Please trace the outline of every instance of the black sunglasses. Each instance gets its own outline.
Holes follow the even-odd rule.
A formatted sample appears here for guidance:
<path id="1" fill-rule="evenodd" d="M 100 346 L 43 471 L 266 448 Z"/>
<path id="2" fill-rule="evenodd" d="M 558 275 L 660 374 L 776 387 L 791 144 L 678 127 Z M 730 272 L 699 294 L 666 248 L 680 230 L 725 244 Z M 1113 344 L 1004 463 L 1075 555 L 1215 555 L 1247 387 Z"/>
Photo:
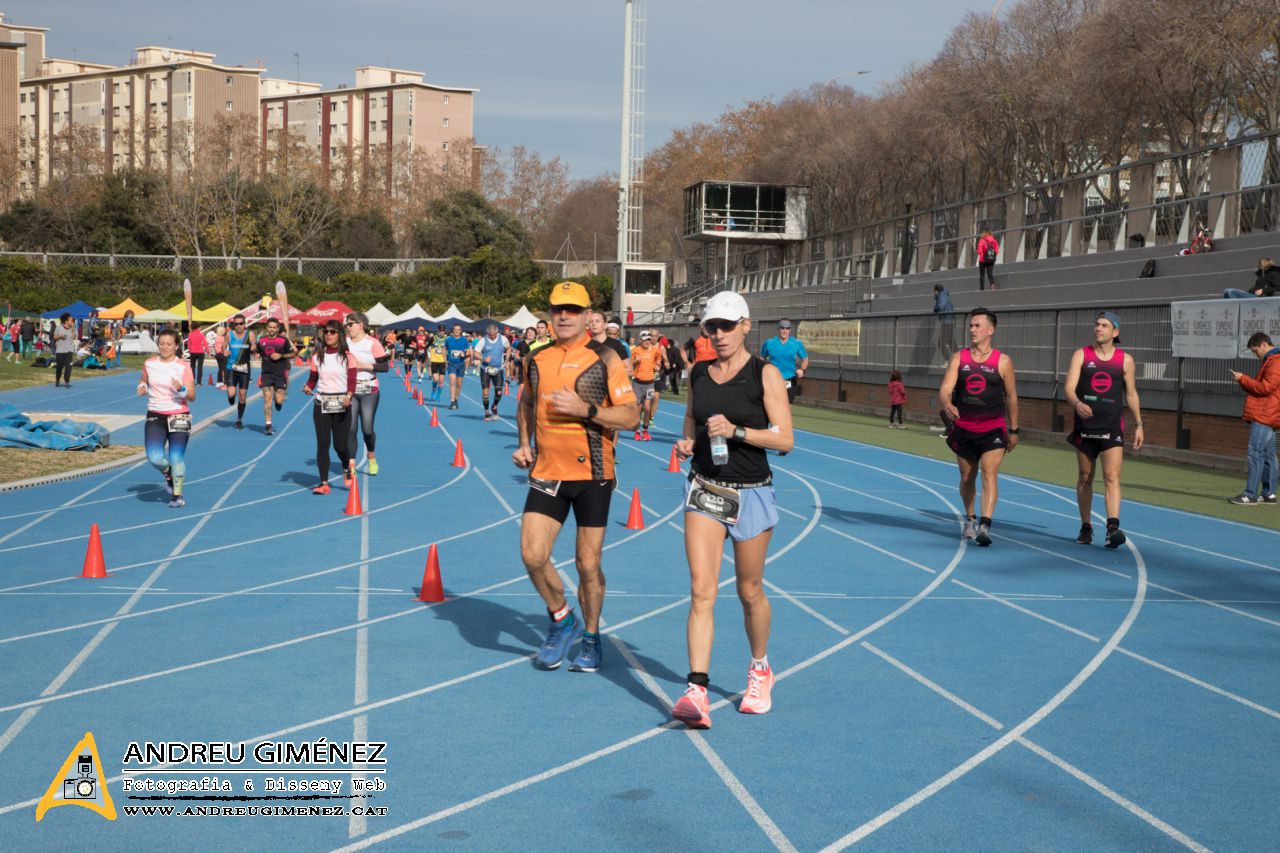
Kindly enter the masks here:
<path id="1" fill-rule="evenodd" d="M 342 330 L 338 329 L 327 328 L 323 330 L 325 334 L 339 334 Z"/>
<path id="2" fill-rule="evenodd" d="M 713 334 L 717 332 L 730 332 L 739 325 L 740 321 L 720 320 L 709 320 L 702 323 L 708 334 Z"/>
<path id="3" fill-rule="evenodd" d="M 584 307 L 575 305 L 554 305 L 549 307 L 552 313 L 566 313 L 574 315 L 580 314 L 586 310 Z"/>

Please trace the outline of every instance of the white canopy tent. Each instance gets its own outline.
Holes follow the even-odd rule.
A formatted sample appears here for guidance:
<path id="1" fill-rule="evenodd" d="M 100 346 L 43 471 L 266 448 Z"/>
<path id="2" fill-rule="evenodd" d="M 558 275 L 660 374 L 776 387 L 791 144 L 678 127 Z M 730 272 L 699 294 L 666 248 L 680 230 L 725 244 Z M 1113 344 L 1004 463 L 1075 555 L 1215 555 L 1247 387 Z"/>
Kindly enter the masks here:
<path id="1" fill-rule="evenodd" d="M 370 325 L 375 326 L 381 326 L 396 320 L 396 316 L 380 302 L 365 312 Z"/>
<path id="2" fill-rule="evenodd" d="M 463 323 L 471 323 L 473 318 L 469 318 L 458 309 L 455 303 L 451 303 L 448 309 L 435 320 L 438 322 L 443 322 L 447 320 L 456 320 Z"/>
<path id="3" fill-rule="evenodd" d="M 135 323 L 173 323 L 185 320 L 185 317 L 176 313 L 160 309 L 154 309 L 140 314 L 136 314 L 134 318 Z"/>
<path id="4" fill-rule="evenodd" d="M 423 309 L 420 303 L 416 303 L 406 311 L 392 318 L 389 322 L 399 322 L 407 320 L 421 320 L 424 324 L 431 323 L 436 323 L 438 319 L 433 317 Z"/>
<path id="5" fill-rule="evenodd" d="M 531 312 L 526 306 L 523 305 L 516 313 L 502 321 L 506 325 L 519 329 L 524 329 L 535 326 L 541 318 Z"/>

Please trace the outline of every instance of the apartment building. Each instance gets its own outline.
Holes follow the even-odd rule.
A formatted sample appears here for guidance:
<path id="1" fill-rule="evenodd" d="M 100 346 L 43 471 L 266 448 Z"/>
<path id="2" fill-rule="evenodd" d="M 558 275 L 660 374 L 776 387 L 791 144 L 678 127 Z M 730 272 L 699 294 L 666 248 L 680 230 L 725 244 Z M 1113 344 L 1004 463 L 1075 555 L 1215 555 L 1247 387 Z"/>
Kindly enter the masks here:
<path id="1" fill-rule="evenodd" d="M 292 140 L 301 139 L 317 157 L 324 172 L 331 175 L 339 164 L 360 164 L 367 180 L 369 164 L 382 164 L 377 176 L 386 182 L 386 192 L 391 193 L 393 152 L 402 145 L 411 150 L 449 151 L 450 146 L 473 137 L 475 89 L 426 84 L 423 72 L 364 65 L 355 69 L 355 85 L 324 89 L 318 84 L 267 78 L 261 84 L 261 132 L 263 149 L 267 150 L 276 136 L 287 131 Z"/>
<path id="2" fill-rule="evenodd" d="M 212 53 L 155 46 L 138 47 L 128 65 L 120 67 L 74 60 L 44 58 L 36 75 L 21 80 L 18 103 L 22 168 L 20 192 L 35 191 L 75 158 L 87 159 L 92 151 L 101 157 L 100 170 L 106 174 L 124 168 L 184 169 L 193 162 L 202 132 L 207 132 L 219 114 L 256 115 L 260 69 L 216 64 Z"/>

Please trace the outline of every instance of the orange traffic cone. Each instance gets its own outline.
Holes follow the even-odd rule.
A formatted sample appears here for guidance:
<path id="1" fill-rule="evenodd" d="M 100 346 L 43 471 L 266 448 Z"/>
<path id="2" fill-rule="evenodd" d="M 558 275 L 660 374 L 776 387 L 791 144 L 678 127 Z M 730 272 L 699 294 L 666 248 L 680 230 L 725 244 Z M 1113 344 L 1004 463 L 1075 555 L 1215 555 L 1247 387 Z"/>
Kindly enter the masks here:
<path id="1" fill-rule="evenodd" d="M 439 603 L 445 600 L 442 586 L 437 545 L 431 544 L 429 550 L 419 595 L 416 601 L 431 603 Z"/>
<path id="2" fill-rule="evenodd" d="M 517 389 L 516 399 L 518 403 L 521 399 L 523 385 L 519 385 Z"/>
<path id="3" fill-rule="evenodd" d="M 637 530 L 645 529 L 645 525 L 638 488 L 633 488 L 630 508 L 628 518 L 626 525 L 626 529 Z"/>
<path id="4" fill-rule="evenodd" d="M 425 400 L 421 389 L 418 389 L 416 397 L 418 405 L 421 406 L 425 406 Z"/>
<path id="5" fill-rule="evenodd" d="M 676 473 L 681 473 L 682 471 L 680 461 L 677 454 L 676 448 L 673 445 L 672 449 L 667 472 Z"/>
<path id="6" fill-rule="evenodd" d="M 438 413 L 436 407 L 433 406 L 431 414 L 430 427 L 438 427 L 439 425 Z"/>
<path id="7" fill-rule="evenodd" d="M 466 464 L 462 441 L 458 440 L 456 444 L 455 454 L 452 463 L 451 462 L 452 467 L 465 467 Z"/>
<path id="8" fill-rule="evenodd" d="M 348 500 L 343 513 L 350 516 L 357 516 L 362 515 L 362 504 L 358 484 L 358 475 L 353 474 L 350 480 L 350 487 Z"/>
<path id="9" fill-rule="evenodd" d="M 510 385 L 508 380 L 504 384 L 503 396 L 510 396 Z"/>
<path id="10" fill-rule="evenodd" d="M 101 543 L 99 527 L 97 523 L 92 523 L 82 571 L 82 578 L 99 579 L 107 577 Z"/>
<path id="11" fill-rule="evenodd" d="M 209 374 L 207 377 L 207 385 L 213 386 L 215 384 L 213 374 Z"/>

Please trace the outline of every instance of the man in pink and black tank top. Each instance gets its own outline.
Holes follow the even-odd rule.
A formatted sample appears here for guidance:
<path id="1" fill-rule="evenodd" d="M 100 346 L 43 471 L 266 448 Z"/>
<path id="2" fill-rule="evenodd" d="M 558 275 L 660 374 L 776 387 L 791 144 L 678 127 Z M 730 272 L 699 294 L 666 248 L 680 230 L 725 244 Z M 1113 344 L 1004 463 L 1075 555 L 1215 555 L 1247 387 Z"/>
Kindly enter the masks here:
<path id="1" fill-rule="evenodd" d="M 1076 448 L 1079 473 L 1076 489 L 1081 525 L 1076 542 L 1090 545 L 1094 539 L 1091 518 L 1094 477 L 1099 460 L 1102 465 L 1107 523 L 1106 548 L 1116 549 L 1127 540 L 1119 526 L 1124 434 L 1124 407 L 1128 406 L 1134 417 L 1133 447 L 1140 450 L 1144 441 L 1140 404 L 1135 382 L 1135 365 L 1132 357 L 1119 348 L 1120 320 L 1114 312 L 1104 311 L 1099 314 L 1094 324 L 1094 344 L 1073 352 L 1065 386 L 1065 394 L 1074 411 L 1074 428 L 1067 440 Z"/>
<path id="2" fill-rule="evenodd" d="M 939 392 L 939 399 L 944 407 L 944 417 L 950 426 L 947 436 L 948 445 L 956 455 L 961 477 L 959 491 L 967 513 L 961 538 L 974 540 L 979 546 L 989 546 L 992 541 L 989 533 L 998 492 L 998 471 L 1005 454 L 1014 450 L 1018 440 L 1018 405 L 1014 369 L 1011 359 L 991 345 L 997 322 L 996 314 L 980 306 L 969 314 L 970 346 L 951 355 Z M 976 483 L 979 470 L 982 476 L 981 517 L 975 514 Z"/>

